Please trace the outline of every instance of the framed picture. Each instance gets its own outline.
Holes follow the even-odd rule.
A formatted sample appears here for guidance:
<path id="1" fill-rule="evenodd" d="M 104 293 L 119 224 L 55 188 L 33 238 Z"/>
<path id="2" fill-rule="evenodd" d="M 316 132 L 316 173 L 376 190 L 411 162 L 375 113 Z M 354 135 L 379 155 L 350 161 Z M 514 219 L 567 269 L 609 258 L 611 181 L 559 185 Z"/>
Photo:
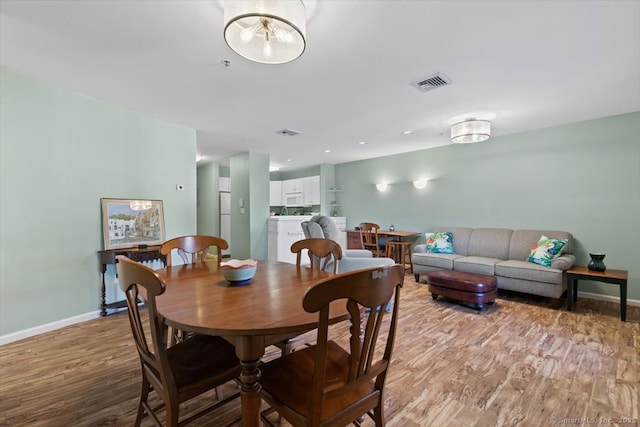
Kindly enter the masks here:
<path id="1" fill-rule="evenodd" d="M 163 204 L 162 200 L 146 200 L 101 198 L 104 245 L 106 250 L 112 249 L 136 247 L 143 245 L 158 245 L 163 243 L 165 239 Z"/>

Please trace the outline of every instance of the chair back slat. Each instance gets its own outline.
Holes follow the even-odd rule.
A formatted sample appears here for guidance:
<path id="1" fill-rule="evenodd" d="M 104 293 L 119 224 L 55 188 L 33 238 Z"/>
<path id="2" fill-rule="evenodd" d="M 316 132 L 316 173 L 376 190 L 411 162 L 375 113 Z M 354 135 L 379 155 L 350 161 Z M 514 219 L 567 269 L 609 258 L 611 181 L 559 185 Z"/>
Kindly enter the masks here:
<path id="1" fill-rule="evenodd" d="M 166 265 L 171 267 L 172 263 L 171 251 L 176 249 L 184 264 L 189 264 L 199 262 L 205 262 L 209 251 L 212 246 L 216 248 L 217 261 L 218 265 L 221 263 L 222 254 L 222 250 L 228 249 L 229 246 L 227 241 L 219 237 L 202 235 L 192 235 L 190 236 L 182 236 L 171 239 L 163 243 L 160 249 L 160 253 L 166 257 Z"/>

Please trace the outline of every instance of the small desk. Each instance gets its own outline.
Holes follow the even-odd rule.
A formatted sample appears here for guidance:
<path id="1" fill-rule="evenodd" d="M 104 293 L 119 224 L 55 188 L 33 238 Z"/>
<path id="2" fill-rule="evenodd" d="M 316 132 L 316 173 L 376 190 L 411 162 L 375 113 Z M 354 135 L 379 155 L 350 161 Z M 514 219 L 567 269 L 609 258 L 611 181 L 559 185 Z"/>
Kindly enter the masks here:
<path id="1" fill-rule="evenodd" d="M 260 360 L 267 346 L 318 327 L 318 313 L 307 313 L 302 306 L 302 299 L 308 289 L 332 274 L 326 272 L 297 267 L 292 264 L 270 261 L 258 261 L 256 274 L 249 284 L 231 287 L 224 279 L 216 262 L 200 263 L 167 267 L 156 272 L 166 280 L 166 292 L 156 299 L 157 309 L 167 325 L 192 332 L 221 336 L 234 345 L 242 368 L 240 379 L 242 386 L 241 391 L 242 425 L 246 427 L 260 427 Z M 336 322 L 349 318 L 344 303 L 335 302 L 330 307 L 331 322 Z"/>
<path id="2" fill-rule="evenodd" d="M 139 262 L 148 262 L 156 260 L 161 260 L 166 266 L 166 260 L 164 256 L 160 254 L 161 245 L 149 246 L 146 248 L 126 248 L 98 251 L 99 258 L 101 266 L 100 268 L 101 276 L 101 306 L 100 316 L 107 316 L 107 309 L 113 309 L 127 307 L 126 301 L 117 301 L 106 305 L 106 294 L 105 275 L 108 264 L 116 264 L 116 255 L 124 255 L 133 260 Z"/>
<path id="3" fill-rule="evenodd" d="M 383 238 L 386 240 L 399 240 L 397 241 L 409 240 L 410 238 L 414 238 L 420 235 L 420 232 L 407 231 L 397 230 L 393 231 L 380 229 L 378 232 L 378 236 Z M 360 236 L 360 231 L 353 229 L 346 230 L 347 236 L 347 249 L 362 249 L 362 244 Z"/>
<path id="4" fill-rule="evenodd" d="M 567 309 L 571 312 L 573 302 L 577 301 L 577 292 L 578 280 L 589 280 L 620 285 L 620 292 L 621 321 L 626 321 L 627 288 L 628 276 L 628 271 L 624 270 L 607 269 L 602 272 L 590 270 L 586 267 L 577 266 L 566 271 L 568 284 L 567 291 Z"/>

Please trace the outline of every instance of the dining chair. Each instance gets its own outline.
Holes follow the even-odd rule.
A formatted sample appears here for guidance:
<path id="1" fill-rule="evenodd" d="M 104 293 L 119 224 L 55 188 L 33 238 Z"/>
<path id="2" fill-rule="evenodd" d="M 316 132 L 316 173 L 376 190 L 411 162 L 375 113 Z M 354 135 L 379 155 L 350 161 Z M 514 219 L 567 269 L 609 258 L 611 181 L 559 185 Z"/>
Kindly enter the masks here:
<path id="1" fill-rule="evenodd" d="M 304 250 L 306 250 L 310 261 L 309 267 L 316 270 L 329 271 L 336 275 L 339 262 L 342 256 L 342 251 L 340 245 L 333 240 L 324 238 L 310 238 L 295 242 L 291 247 L 291 252 L 296 254 L 296 265 L 300 268 L 302 264 Z M 317 334 L 315 329 L 293 337 L 289 338 L 275 344 L 282 350 L 282 354 L 288 354 L 300 347 L 308 345 L 316 340 Z"/>
<path id="2" fill-rule="evenodd" d="M 176 237 L 165 242 L 161 245 L 160 254 L 166 258 L 165 262 L 166 266 L 172 266 L 172 251 L 175 249 L 185 265 L 198 262 L 205 262 L 209 251 L 211 247 L 215 247 L 217 254 L 217 264 L 220 266 L 222 255 L 222 250 L 228 248 L 229 246 L 227 241 L 219 237 L 203 235 L 192 235 Z M 184 339 L 189 334 L 184 331 L 174 329 L 171 335 L 170 346 Z"/>
<path id="3" fill-rule="evenodd" d="M 366 249 L 371 251 L 374 257 L 384 256 L 385 252 L 385 246 L 380 242 L 378 234 L 380 228 L 379 224 L 367 222 L 359 223 L 360 235 L 363 249 Z"/>
<path id="4" fill-rule="evenodd" d="M 200 261 L 204 262 L 211 247 L 215 247 L 217 250 L 216 252 L 218 265 L 220 265 L 222 257 L 222 250 L 227 249 L 229 246 L 227 241 L 219 237 L 202 235 L 191 235 L 189 236 L 182 236 L 171 239 L 165 242 L 161 245 L 160 252 L 166 259 L 166 266 L 172 266 L 172 260 L 171 253 L 175 248 L 178 254 L 182 259 L 185 264 L 194 263 Z"/>
<path id="5" fill-rule="evenodd" d="M 261 413 L 263 421 L 270 424 L 267 414 L 272 408 L 294 426 L 344 426 L 350 423 L 358 426 L 363 416 L 368 415 L 378 427 L 384 426 L 384 386 L 392 355 L 399 310 L 400 289 L 403 285 L 404 273 L 402 265 L 388 266 L 339 274 L 325 279 L 307 291 L 302 301 L 303 307 L 309 313 L 318 313 L 319 326 L 317 344 L 288 354 L 261 365 L 261 397 L 271 408 Z M 350 337 L 348 346 L 344 348 L 329 338 L 330 306 L 341 300 L 349 311 Z M 394 303 L 391 313 L 387 313 L 383 308 L 393 297 Z M 369 310 L 367 315 L 361 318 L 362 308 Z"/>
<path id="6" fill-rule="evenodd" d="M 220 337 L 197 334 L 171 347 L 167 346 L 168 328 L 163 322 L 156 309 L 156 298 L 164 293 L 166 284 L 163 279 L 152 269 L 121 255 L 117 255 L 117 269 L 120 287 L 125 294 L 131 328 L 141 364 L 142 378 L 142 388 L 135 426 L 139 426 L 143 418 L 150 416 L 157 425 L 163 425 L 156 413 L 165 407 L 165 426 L 180 426 L 190 422 L 238 397 L 238 392 L 209 404 L 179 421 L 179 408 L 180 404 L 201 394 L 238 378 L 241 369 L 233 346 Z M 138 305 L 139 295 L 145 300 L 148 313 L 148 325 L 144 325 L 143 318 Z M 148 400 L 151 391 L 156 392 L 162 403 L 152 408 Z"/>

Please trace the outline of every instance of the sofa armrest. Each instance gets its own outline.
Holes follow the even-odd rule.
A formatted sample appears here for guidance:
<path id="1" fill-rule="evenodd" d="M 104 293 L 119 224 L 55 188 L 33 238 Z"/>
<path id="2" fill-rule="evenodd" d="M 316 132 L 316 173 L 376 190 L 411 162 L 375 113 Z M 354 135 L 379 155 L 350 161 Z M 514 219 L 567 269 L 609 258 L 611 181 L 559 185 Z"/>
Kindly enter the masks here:
<path id="1" fill-rule="evenodd" d="M 563 271 L 570 269 L 574 264 L 576 260 L 576 256 L 569 254 L 565 254 L 560 256 L 553 260 L 551 264 L 551 268 Z"/>
<path id="2" fill-rule="evenodd" d="M 347 250 L 343 250 L 343 257 L 352 258 L 372 258 L 373 256 L 372 252 L 368 250 L 362 249 L 345 249 Z"/>

